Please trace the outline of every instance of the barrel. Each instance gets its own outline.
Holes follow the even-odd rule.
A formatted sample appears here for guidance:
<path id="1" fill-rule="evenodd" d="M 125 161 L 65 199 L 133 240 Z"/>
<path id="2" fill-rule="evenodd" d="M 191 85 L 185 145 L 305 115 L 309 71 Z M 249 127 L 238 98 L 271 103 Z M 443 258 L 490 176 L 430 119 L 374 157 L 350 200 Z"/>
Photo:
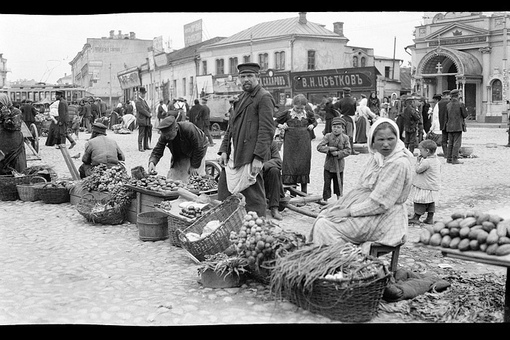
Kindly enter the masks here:
<path id="1" fill-rule="evenodd" d="M 139 238 L 143 241 L 153 241 L 164 240 L 169 237 L 168 226 L 168 217 L 166 213 L 155 211 L 145 212 L 138 213 L 137 218 L 137 225 L 139 232 Z"/>

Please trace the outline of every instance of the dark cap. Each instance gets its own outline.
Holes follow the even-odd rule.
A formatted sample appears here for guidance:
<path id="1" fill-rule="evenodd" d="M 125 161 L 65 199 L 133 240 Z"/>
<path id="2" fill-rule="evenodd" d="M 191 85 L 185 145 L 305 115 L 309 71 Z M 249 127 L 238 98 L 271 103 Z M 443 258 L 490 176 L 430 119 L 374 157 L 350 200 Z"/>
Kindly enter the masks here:
<path id="1" fill-rule="evenodd" d="M 159 124 L 157 128 L 160 130 L 168 128 L 175 126 L 176 122 L 175 121 L 175 117 L 173 116 L 167 116 L 169 117 L 165 117 Z"/>
<path id="2" fill-rule="evenodd" d="M 104 124 L 97 122 L 92 125 L 92 132 L 94 132 L 98 134 L 102 134 L 106 135 L 106 131 L 107 127 Z"/>
<path id="3" fill-rule="evenodd" d="M 140 87 L 139 90 L 140 93 L 146 93 L 147 92 L 145 87 Z"/>
<path id="4" fill-rule="evenodd" d="M 260 70 L 260 65 L 256 63 L 246 63 L 242 64 L 239 64 L 237 67 L 239 74 L 246 73 L 254 73 L 258 74 Z"/>
<path id="5" fill-rule="evenodd" d="M 435 99 L 441 99 L 441 94 L 434 94 L 432 98 Z"/>
<path id="6" fill-rule="evenodd" d="M 457 89 L 453 89 L 455 90 L 450 91 L 450 95 L 453 96 L 458 96 L 459 94 L 459 90 Z"/>
<path id="7" fill-rule="evenodd" d="M 342 92 L 349 93 L 351 92 L 351 88 L 349 87 L 344 87 L 342 90 L 344 91 Z"/>
<path id="8" fill-rule="evenodd" d="M 61 95 L 65 94 L 64 93 L 64 91 L 62 90 L 56 90 L 55 93 Z"/>
<path id="9" fill-rule="evenodd" d="M 450 90 L 444 90 L 442 93 L 442 95 L 449 95 L 450 94 Z"/>
<path id="10" fill-rule="evenodd" d="M 345 127 L 346 126 L 346 122 L 343 118 L 339 117 L 334 117 L 331 124 L 334 125 L 341 125 Z"/>

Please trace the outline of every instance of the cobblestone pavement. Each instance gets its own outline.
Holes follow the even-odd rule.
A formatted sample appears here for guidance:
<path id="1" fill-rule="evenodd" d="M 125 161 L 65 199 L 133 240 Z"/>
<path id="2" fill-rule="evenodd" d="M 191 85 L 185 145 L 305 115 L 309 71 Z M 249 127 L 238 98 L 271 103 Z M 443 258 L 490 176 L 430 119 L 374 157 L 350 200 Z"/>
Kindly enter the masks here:
<path id="1" fill-rule="evenodd" d="M 0 278 L 0 325 L 36 324 L 77 324 L 149 326 L 154 325 L 278 324 L 299 323 L 303 324 L 336 323 L 327 318 L 302 310 L 289 302 L 275 302 L 266 286 L 250 281 L 239 288 L 225 289 L 205 289 L 198 283 L 197 267 L 186 255 L 184 250 L 171 246 L 169 241 L 145 242 L 139 240 L 136 224 L 128 223 L 115 226 L 94 225 L 86 222 L 71 204 L 50 205 L 39 202 L 0 202 L 0 257 L 2 261 L 2 274 Z M 510 185 L 508 169 L 510 165 L 510 148 L 505 148 L 507 137 L 505 129 L 468 127 L 468 132 L 463 135 L 463 145 L 474 147 L 473 158 L 463 159 L 463 165 L 442 164 L 442 189 L 436 215 L 438 219 L 445 219 L 454 211 L 473 209 L 507 214 L 510 210 Z M 401 251 L 399 266 L 421 272 L 433 271 L 440 274 L 443 266 L 472 273 L 491 273 L 504 276 L 503 268 L 446 258 L 436 251 L 418 249 L 412 244 L 418 240 L 420 226 L 409 226 L 408 241 Z M 138 165 L 147 166 L 148 152 L 138 152 L 136 146 L 137 133 L 129 135 L 116 135 L 109 131 L 109 135 L 117 140 L 126 154 L 128 169 Z M 280 225 L 285 229 L 307 234 L 314 219 L 285 209 Z M 44 162 L 52 166 L 61 179 L 70 177 L 59 150 L 44 146 L 45 138 L 41 138 L 41 155 Z M 344 191 L 351 190 L 367 158 L 366 153 L 346 158 Z M 313 151 L 310 194 L 321 194 L 323 155 Z M 398 323 L 409 322 L 396 313 L 381 312 L 371 323 Z M 87 134 L 81 133 L 76 148 L 70 151 L 71 155 L 82 152 Z M 166 173 L 170 158 L 167 152 L 156 169 L 161 173 Z M 216 159 L 219 142 L 216 138 L 216 145 L 208 150 L 207 159 Z M 318 211 L 319 205 L 309 202 L 304 208 Z M 314 139 L 312 148 L 320 142 Z M 409 202 L 410 214 L 413 206 Z"/>

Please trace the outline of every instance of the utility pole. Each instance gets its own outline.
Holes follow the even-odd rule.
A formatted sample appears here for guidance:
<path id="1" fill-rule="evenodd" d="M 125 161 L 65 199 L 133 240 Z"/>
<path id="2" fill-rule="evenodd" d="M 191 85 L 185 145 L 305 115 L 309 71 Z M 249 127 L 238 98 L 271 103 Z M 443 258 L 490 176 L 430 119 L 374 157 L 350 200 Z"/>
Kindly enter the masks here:
<path id="1" fill-rule="evenodd" d="M 112 107 L 112 81 L 111 74 L 111 63 L 110 61 L 109 68 L 109 105 L 111 109 Z"/>

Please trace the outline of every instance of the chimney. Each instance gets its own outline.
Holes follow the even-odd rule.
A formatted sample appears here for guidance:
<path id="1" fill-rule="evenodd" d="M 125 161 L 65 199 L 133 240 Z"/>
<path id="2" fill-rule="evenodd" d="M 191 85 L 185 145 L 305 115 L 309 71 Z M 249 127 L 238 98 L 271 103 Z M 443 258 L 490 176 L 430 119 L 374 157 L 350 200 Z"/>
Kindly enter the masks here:
<path id="1" fill-rule="evenodd" d="M 136 36 L 134 32 L 130 32 L 129 35 L 130 39 L 136 39 Z"/>
<path id="2" fill-rule="evenodd" d="M 306 16 L 306 12 L 299 12 L 299 21 L 297 21 L 301 24 L 306 24 L 307 22 Z"/>
<path id="3" fill-rule="evenodd" d="M 118 30 L 118 39 L 122 39 L 122 31 L 120 30 Z"/>
<path id="4" fill-rule="evenodd" d="M 341 36 L 342 37 L 344 37 L 343 30 L 343 22 L 334 22 L 336 23 L 333 23 L 334 30 L 333 28 L 334 33 L 335 33 Z"/>
<path id="5" fill-rule="evenodd" d="M 114 38 L 114 30 L 110 30 L 110 36 L 109 34 L 110 39 Z"/>

